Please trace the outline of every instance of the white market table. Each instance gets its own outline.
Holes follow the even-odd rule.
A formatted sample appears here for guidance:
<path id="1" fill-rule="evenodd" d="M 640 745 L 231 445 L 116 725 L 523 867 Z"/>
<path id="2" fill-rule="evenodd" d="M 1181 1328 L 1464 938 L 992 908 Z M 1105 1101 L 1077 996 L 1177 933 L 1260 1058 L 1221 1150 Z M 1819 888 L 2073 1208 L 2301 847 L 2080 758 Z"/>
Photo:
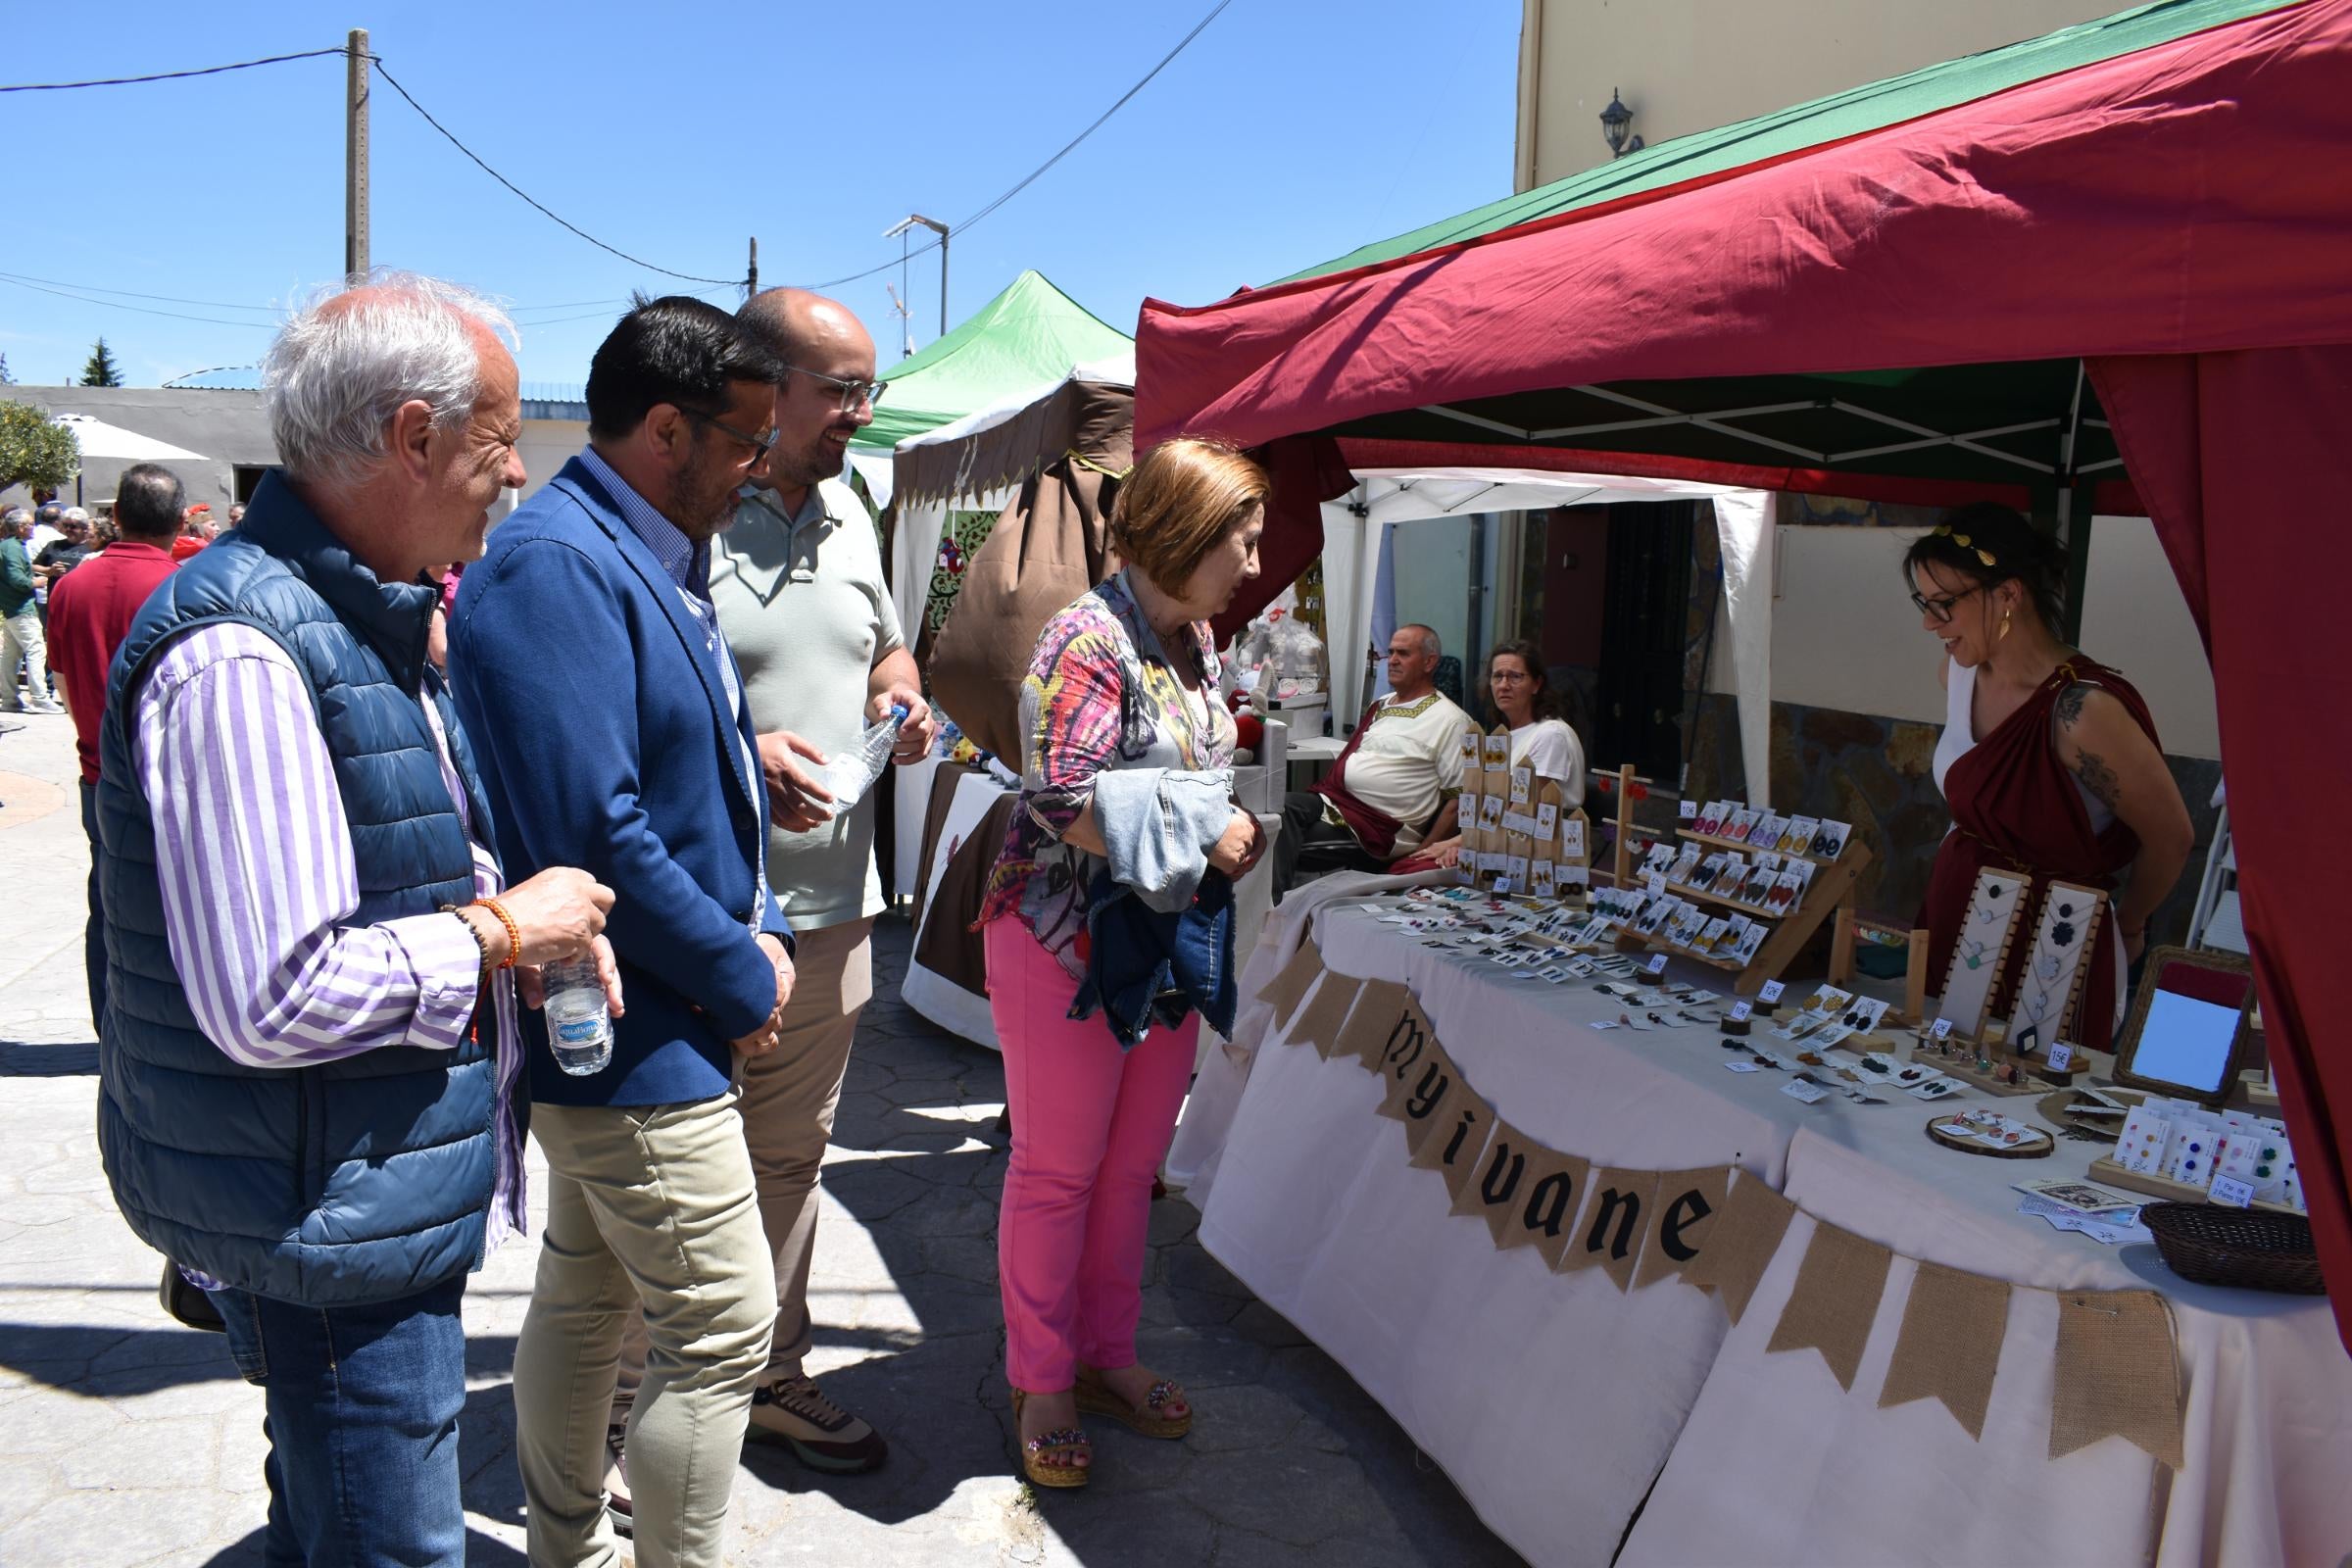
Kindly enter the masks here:
<path id="1" fill-rule="evenodd" d="M 1463 1072 L 1503 1118 L 1548 1146 L 1638 1170 L 1741 1165 L 1815 1213 L 1902 1252 L 2046 1289 L 2151 1287 L 2173 1301 L 2186 1390 L 2187 1469 L 2174 1477 L 2121 1438 L 2047 1460 L 2056 1298 L 2016 1292 L 1984 1443 L 1974 1443 L 1936 1400 L 1876 1408 L 1913 1264 L 1896 1258 L 1852 1393 L 1842 1391 L 1817 1352 L 1764 1352 L 1813 1225 L 1798 1215 L 1736 1330 L 1715 1298 L 1669 1280 L 1621 1295 L 1600 1269 L 1553 1275 L 1530 1248 L 1498 1253 L 1479 1221 L 1451 1215 L 1443 1182 L 1407 1164 L 1400 1128 L 1375 1113 L 1380 1082 L 1351 1062 L 1289 1045 L 1253 999 L 1197 1085 L 1169 1163 L 1202 1208 L 1201 1242 L 1252 1291 L 1341 1362 L 1448 1472 L 1495 1533 L 1537 1564 L 1608 1562 L 1654 1478 L 1658 1485 L 1624 1551 L 1626 1562 L 2336 1562 L 2352 1532 L 2352 1374 L 2322 1301 L 2187 1286 L 2142 1247 L 2114 1250 L 2015 1213 L 2014 1179 L 2082 1174 L 2096 1146 L 2062 1142 L 2051 1158 L 2022 1163 L 1939 1152 L 1920 1131 L 1931 1109 L 1900 1095 L 1873 1107 L 1833 1100 L 1809 1106 L 1777 1093 L 1782 1074 L 1731 1075 L 1713 1030 L 1600 1033 L 1587 1026 L 1617 1009 L 1587 987 L 1515 981 L 1440 956 L 1346 902 L 1384 881 L 1329 879 L 1299 891 L 1268 922 L 1243 980 L 1247 1000 L 1282 967 L 1310 921 L 1332 972 L 1406 981 Z"/>

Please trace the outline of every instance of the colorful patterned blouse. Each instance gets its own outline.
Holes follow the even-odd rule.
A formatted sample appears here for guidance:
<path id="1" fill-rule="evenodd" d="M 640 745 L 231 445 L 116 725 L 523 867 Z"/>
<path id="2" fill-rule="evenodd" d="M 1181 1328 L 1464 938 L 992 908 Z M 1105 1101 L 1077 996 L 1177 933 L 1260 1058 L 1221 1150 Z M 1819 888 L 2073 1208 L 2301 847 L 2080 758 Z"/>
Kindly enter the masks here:
<path id="1" fill-rule="evenodd" d="M 1094 778 L 1105 770 L 1146 767 L 1201 771 L 1232 767 L 1237 726 L 1216 693 L 1220 667 L 1207 622 L 1189 625 L 1184 641 L 1201 689 L 1188 693 L 1120 572 L 1054 615 L 1041 635 L 1022 688 L 1021 727 L 1028 740 L 1020 798 L 989 884 L 978 924 L 1015 912 L 1073 977 L 1085 972 L 1074 944 L 1086 928 L 1089 889 L 1103 860 L 1060 840 L 1091 800 Z"/>

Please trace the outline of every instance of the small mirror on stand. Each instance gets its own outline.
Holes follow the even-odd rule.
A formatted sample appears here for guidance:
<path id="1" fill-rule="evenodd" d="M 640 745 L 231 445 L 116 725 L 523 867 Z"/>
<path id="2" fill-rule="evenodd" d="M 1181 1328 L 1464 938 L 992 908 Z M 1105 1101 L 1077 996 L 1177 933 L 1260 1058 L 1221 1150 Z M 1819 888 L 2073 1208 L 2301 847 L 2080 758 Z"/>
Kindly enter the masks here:
<path id="1" fill-rule="evenodd" d="M 2254 986 L 2248 960 L 2237 956 L 2165 946 L 2148 954 L 2142 983 L 2117 1043 L 2116 1083 L 2219 1108 L 2230 1099 L 2247 1057 Z"/>

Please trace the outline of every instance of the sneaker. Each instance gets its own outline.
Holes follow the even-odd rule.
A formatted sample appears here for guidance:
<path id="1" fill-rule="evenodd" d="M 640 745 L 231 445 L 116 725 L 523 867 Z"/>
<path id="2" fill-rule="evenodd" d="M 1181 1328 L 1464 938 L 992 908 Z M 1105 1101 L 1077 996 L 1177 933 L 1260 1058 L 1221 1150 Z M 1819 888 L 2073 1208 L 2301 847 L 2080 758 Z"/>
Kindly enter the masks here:
<path id="1" fill-rule="evenodd" d="M 887 1444 L 868 1423 L 842 1410 L 823 1395 L 814 1381 L 804 1376 L 771 1380 L 755 1390 L 749 1434 L 750 1441 L 787 1446 L 802 1463 L 816 1470 L 840 1474 L 863 1473 L 880 1467 L 887 1457 Z"/>
<path id="2" fill-rule="evenodd" d="M 49 714 L 61 714 L 66 711 L 65 708 L 57 702 L 46 699 L 36 699 L 24 705 L 25 711 Z"/>
<path id="3" fill-rule="evenodd" d="M 624 1539 L 633 1539 L 633 1505 L 627 1478 L 624 1447 L 626 1428 L 620 1424 L 608 1427 L 606 1440 L 608 1465 L 604 1483 L 608 1513 L 616 1534 Z"/>

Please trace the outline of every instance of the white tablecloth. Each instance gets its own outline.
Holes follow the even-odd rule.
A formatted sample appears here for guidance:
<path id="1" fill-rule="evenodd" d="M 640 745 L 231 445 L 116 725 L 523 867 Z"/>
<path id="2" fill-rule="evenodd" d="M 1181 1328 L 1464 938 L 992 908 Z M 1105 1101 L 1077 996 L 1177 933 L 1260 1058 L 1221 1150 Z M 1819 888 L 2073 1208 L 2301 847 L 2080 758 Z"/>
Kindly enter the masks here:
<path id="1" fill-rule="evenodd" d="M 1203 1202 L 1202 1243 L 1257 1294 L 1342 1362 L 1449 1474 L 1495 1532 L 1535 1563 L 1605 1563 L 1661 1464 L 1666 1469 L 1626 1550 L 1628 1563 L 2142 1561 L 2337 1562 L 2352 1540 L 2352 1374 L 2320 1301 L 2186 1286 L 2142 1248 L 2118 1251 L 2014 1213 L 2019 1176 L 2081 1174 L 2095 1148 L 2068 1142 L 2047 1161 L 1995 1161 L 1940 1151 L 1923 1136 L 1929 1108 L 1898 1095 L 1883 1105 L 1805 1104 L 1778 1093 L 1780 1074 L 1731 1075 L 1712 1032 L 1597 1033 L 1584 1025 L 1616 1009 L 1589 989 L 1503 979 L 1445 960 L 1345 904 L 1366 884 L 1316 885 L 1276 911 L 1244 975 L 1248 993 L 1278 972 L 1311 919 L 1331 969 L 1408 981 L 1468 1080 L 1528 1135 L 1601 1162 L 1651 1169 L 1741 1164 L 1813 1212 L 1905 1253 L 2046 1288 L 2155 1286 L 2176 1300 L 2188 1391 L 2187 1471 L 2174 1479 L 2121 1439 L 2047 1460 L 2055 1298 L 2018 1292 L 1984 1444 L 1973 1443 L 1937 1401 L 1876 1408 L 1912 1267 L 1897 1259 L 1853 1393 L 1842 1392 L 1817 1352 L 1763 1353 L 1813 1225 L 1799 1216 L 1736 1331 L 1715 1299 L 1671 1281 L 1621 1296 L 1598 1269 L 1553 1276 L 1530 1249 L 1496 1253 L 1483 1224 L 1450 1215 L 1443 1183 L 1407 1165 L 1401 1128 L 1374 1113 L 1380 1085 L 1356 1066 L 1270 1037 L 1262 1005 L 1244 1011 L 1234 1048 L 1202 1074 L 1177 1144 L 1185 1164 L 1212 1175 Z"/>
<path id="2" fill-rule="evenodd" d="M 2352 1544 L 2352 1369 L 2320 1299 L 2198 1286 L 2170 1273 L 2151 1246 L 2109 1249 L 2015 1214 L 2014 1179 L 2080 1174 L 2101 1147 L 2067 1142 L 2043 1161 L 1994 1160 L 1943 1152 L 1924 1138 L 1908 1110 L 1851 1148 L 1806 1129 L 1789 1150 L 1786 1194 L 1804 1210 L 1897 1251 L 1851 1395 L 1841 1392 L 1816 1351 L 1765 1353 L 1814 1226 L 1794 1219 L 1740 1324 L 1732 1331 L 1621 1562 L 1662 1568 L 1704 1562 L 1852 1564 L 1883 1562 L 2289 1565 L 2337 1563 Z M 2175 1477 L 2127 1441 L 2112 1437 L 2055 1462 L 2046 1458 L 2059 1303 L 2041 1291 L 2013 1292 L 2006 1339 L 1980 1444 L 1935 1399 L 1877 1408 L 1917 1258 L 2050 1290 L 2157 1288 L 2172 1301 L 2180 1349 L 2186 1468 Z M 1878 1108 L 1841 1105 L 1858 1121 Z"/>

